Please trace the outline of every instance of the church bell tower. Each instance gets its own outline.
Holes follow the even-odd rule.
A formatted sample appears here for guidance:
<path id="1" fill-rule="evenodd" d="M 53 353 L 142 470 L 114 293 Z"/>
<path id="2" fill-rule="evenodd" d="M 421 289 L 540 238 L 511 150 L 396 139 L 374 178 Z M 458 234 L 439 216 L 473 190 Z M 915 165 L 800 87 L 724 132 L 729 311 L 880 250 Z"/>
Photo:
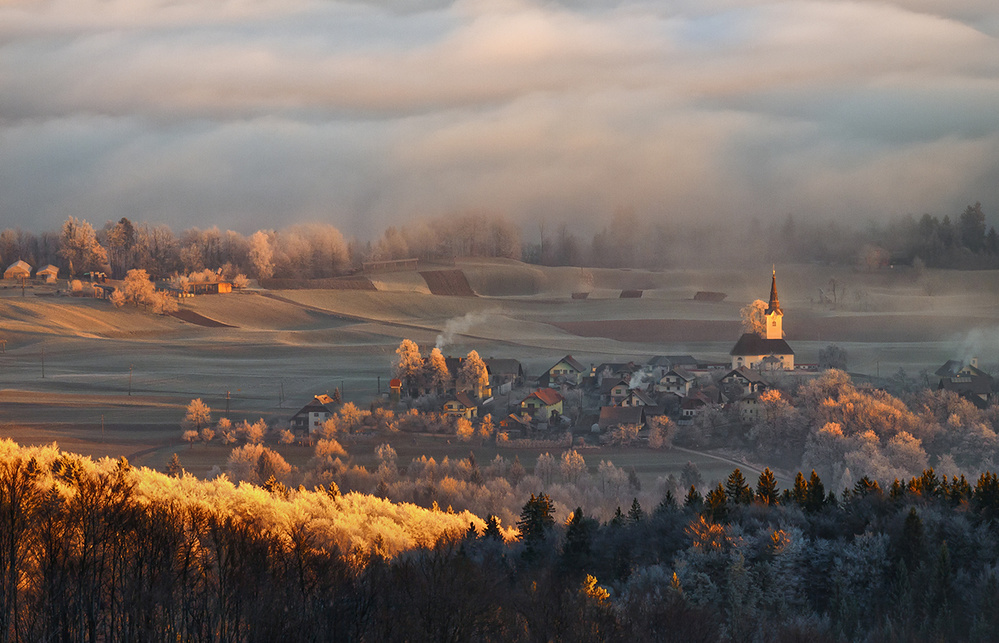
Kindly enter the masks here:
<path id="1" fill-rule="evenodd" d="M 773 272 L 769 304 L 765 314 L 766 324 L 766 339 L 783 339 L 782 321 L 783 313 L 780 307 L 776 284 L 776 272 L 774 267 Z"/>

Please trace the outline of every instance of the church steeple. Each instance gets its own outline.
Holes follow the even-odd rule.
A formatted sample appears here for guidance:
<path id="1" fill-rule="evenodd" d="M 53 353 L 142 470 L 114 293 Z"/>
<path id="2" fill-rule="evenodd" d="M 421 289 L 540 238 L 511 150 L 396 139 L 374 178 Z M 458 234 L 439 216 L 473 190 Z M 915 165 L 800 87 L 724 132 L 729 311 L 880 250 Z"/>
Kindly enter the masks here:
<path id="1" fill-rule="evenodd" d="M 766 328 L 765 339 L 783 339 L 784 336 L 782 326 L 782 322 L 783 312 L 780 307 L 776 284 L 776 272 L 774 266 L 772 277 L 772 281 L 769 304 L 765 314 Z"/>
<path id="2" fill-rule="evenodd" d="M 776 284 L 776 272 L 774 267 L 773 269 L 772 282 L 769 301 L 769 305 L 767 311 L 768 314 L 775 312 L 782 313 L 780 307 Z"/>

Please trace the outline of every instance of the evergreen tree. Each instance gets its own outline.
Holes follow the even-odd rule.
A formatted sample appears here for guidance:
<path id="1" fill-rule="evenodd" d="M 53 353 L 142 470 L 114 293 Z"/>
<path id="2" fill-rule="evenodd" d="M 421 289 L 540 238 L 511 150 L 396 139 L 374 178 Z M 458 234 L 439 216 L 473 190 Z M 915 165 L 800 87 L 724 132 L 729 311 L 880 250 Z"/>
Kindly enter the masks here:
<path id="1" fill-rule="evenodd" d="M 805 507 L 808 500 L 808 484 L 800 470 L 796 475 L 791 493 L 791 496 L 794 502 L 801 507 Z"/>
<path id="2" fill-rule="evenodd" d="M 627 516 L 630 523 L 639 523 L 645 518 L 645 514 L 636 498 L 633 498 L 633 502 Z"/>
<path id="3" fill-rule="evenodd" d="M 760 475 L 757 483 L 756 492 L 756 498 L 760 503 L 768 505 L 775 505 L 778 503 L 779 493 L 775 477 L 772 471 L 767 466 Z"/>
<path id="4" fill-rule="evenodd" d="M 736 468 L 728 477 L 725 484 L 725 492 L 729 500 L 734 504 L 747 504 L 751 503 L 753 496 L 752 492 L 745 478 L 740 469 Z"/>
<path id="5" fill-rule="evenodd" d="M 925 539 L 923 523 L 915 508 L 912 506 L 904 522 L 901 540 L 899 544 L 899 556 L 909 570 L 915 570 L 923 559 L 925 550 Z"/>
<path id="6" fill-rule="evenodd" d="M 568 568 L 574 570 L 581 570 L 590 556 L 593 533 L 595 529 L 595 521 L 584 516 L 581 508 L 577 507 L 566 524 L 565 542 L 563 546 L 563 564 Z"/>
<path id="7" fill-rule="evenodd" d="M 625 518 L 624 516 L 619 505 L 616 510 L 614 515 L 609 523 L 610 526 L 615 527 L 622 527 L 625 523 Z"/>
<path id="8" fill-rule="evenodd" d="M 483 538 L 493 540 L 498 542 L 503 540 L 498 519 L 495 515 L 490 514 L 487 518 L 485 529 L 483 533 Z"/>
<path id="9" fill-rule="evenodd" d="M 871 479 L 866 475 L 855 483 L 853 492 L 857 495 L 864 497 L 872 494 L 877 495 L 881 495 L 882 491 L 877 481 Z"/>
<path id="10" fill-rule="evenodd" d="M 474 524 L 471 521 L 465 535 L 466 540 L 476 540 L 479 536 Z"/>
<path id="11" fill-rule="evenodd" d="M 678 507 L 677 501 L 673 494 L 672 490 L 667 490 L 663 498 L 657 506 L 654 513 L 673 510 Z"/>
<path id="12" fill-rule="evenodd" d="M 699 511 L 703 503 L 703 499 L 701 495 L 697 490 L 695 486 L 691 485 L 684 499 L 684 507 L 695 511 Z"/>
<path id="13" fill-rule="evenodd" d="M 167 475 L 174 477 L 180 477 L 184 471 L 178 457 L 177 453 L 174 453 L 166 468 Z"/>
<path id="14" fill-rule="evenodd" d="M 553 513 L 554 509 L 551 499 L 545 494 L 541 493 L 536 496 L 532 494 L 530 500 L 524 505 L 517 525 L 520 531 L 520 539 L 530 547 L 544 541 L 550 528 L 554 525 Z"/>
<path id="15" fill-rule="evenodd" d="M 705 498 L 703 513 L 714 522 L 723 522 L 727 517 L 728 511 L 726 491 L 720 482 L 716 488 L 710 491 Z"/>
<path id="16" fill-rule="evenodd" d="M 333 403 L 339 405 L 342 401 L 342 395 L 339 387 L 335 387 L 333 393 L 331 396 Z"/>
<path id="17" fill-rule="evenodd" d="M 825 493 L 824 487 L 817 473 L 813 469 L 808 483 L 805 507 L 806 511 L 816 512 L 822 509 L 827 499 Z"/>

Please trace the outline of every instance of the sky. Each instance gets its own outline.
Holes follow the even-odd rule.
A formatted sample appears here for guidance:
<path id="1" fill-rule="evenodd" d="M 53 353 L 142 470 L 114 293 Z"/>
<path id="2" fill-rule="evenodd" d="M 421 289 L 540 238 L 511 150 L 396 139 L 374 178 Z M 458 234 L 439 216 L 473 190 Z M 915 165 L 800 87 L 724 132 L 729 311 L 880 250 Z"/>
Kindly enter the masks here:
<path id="1" fill-rule="evenodd" d="M 598 226 L 617 210 L 678 222 L 710 218 L 831 217 L 860 222 L 908 214 L 956 215 L 977 200 L 999 224 L 999 7 L 994 0 L 781 1 L 743 0 L 595 0 L 548 2 L 525 0 L 0 0 L 0 227 L 55 230 L 70 214 L 100 226 L 119 217 L 167 224 L 175 230 L 216 225 L 246 233 L 308 220 L 332 223 L 349 235 L 369 238 L 415 218 L 473 210 L 505 214 L 528 227 L 544 220 Z"/>

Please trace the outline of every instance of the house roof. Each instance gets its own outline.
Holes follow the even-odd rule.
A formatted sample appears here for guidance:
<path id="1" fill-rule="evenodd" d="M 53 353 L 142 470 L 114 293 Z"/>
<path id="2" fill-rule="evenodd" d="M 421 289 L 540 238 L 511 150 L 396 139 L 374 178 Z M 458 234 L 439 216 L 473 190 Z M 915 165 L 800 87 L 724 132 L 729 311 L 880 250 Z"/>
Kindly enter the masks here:
<path id="1" fill-rule="evenodd" d="M 695 376 L 689 372 L 683 369 L 679 368 L 672 368 L 663 376 L 665 377 L 671 375 L 678 377 L 685 381 L 691 381 L 695 379 Z"/>
<path id="2" fill-rule="evenodd" d="M 723 380 L 733 377 L 744 379 L 751 383 L 766 383 L 761 373 L 743 366 L 728 372 L 722 379 Z"/>
<path id="3" fill-rule="evenodd" d="M 653 366 L 659 366 L 669 368 L 675 368 L 679 366 L 695 366 L 699 363 L 692 355 L 666 355 L 664 356 L 656 356 L 649 359 L 647 364 Z"/>
<path id="4" fill-rule="evenodd" d="M 57 266 L 51 264 L 47 264 L 41 268 L 36 272 L 37 275 L 48 274 L 58 274 L 59 270 Z"/>
<path id="5" fill-rule="evenodd" d="M 549 371 L 556 366 L 561 363 L 565 363 L 572 367 L 576 371 L 581 373 L 585 371 L 585 367 L 570 355 L 567 355 L 551 366 L 548 370 Z"/>
<path id="6" fill-rule="evenodd" d="M 390 380 L 389 384 L 390 388 L 398 388 L 402 386 L 402 380 L 398 378 L 394 378 Z"/>
<path id="7" fill-rule="evenodd" d="M 793 351 L 784 339 L 766 339 L 754 333 L 744 333 L 730 352 L 730 355 L 737 356 L 764 355 L 794 355 Z"/>
<path id="8" fill-rule="evenodd" d="M 593 368 L 593 372 L 595 375 L 599 375 L 605 371 L 609 372 L 611 375 L 631 373 L 638 368 L 634 361 L 629 363 L 603 363 Z"/>
<path id="9" fill-rule="evenodd" d="M 519 425 L 523 427 L 529 427 L 531 423 L 529 418 L 525 416 L 521 416 L 510 413 L 507 417 L 500 421 L 501 424 L 509 425 L 510 423 L 514 423 Z"/>
<path id="10" fill-rule="evenodd" d="M 948 360 L 945 364 L 938 369 L 935 374 L 942 377 L 957 377 L 964 375 L 992 378 L 989 374 L 970 364 L 966 364 L 957 360 Z"/>
<path id="11" fill-rule="evenodd" d="M 317 395 L 307 404 L 294 415 L 297 416 L 314 412 L 320 413 L 324 412 L 332 415 L 334 411 L 330 408 L 334 403 L 333 399 L 328 395 L 323 394 Z"/>
<path id="12" fill-rule="evenodd" d="M 634 395 L 643 405 L 650 406 L 655 406 L 656 402 L 653 398 L 646 393 L 640 389 L 633 389 L 630 391 L 630 395 Z"/>
<path id="13" fill-rule="evenodd" d="M 5 272 L 16 271 L 16 272 L 25 271 L 30 274 L 32 269 L 31 265 L 26 262 L 22 260 L 17 260 L 8 267 Z"/>
<path id="14" fill-rule="evenodd" d="M 542 401 L 545 406 L 552 406 L 564 400 L 564 399 L 559 392 L 551 388 L 542 388 L 533 392 L 521 401 L 522 404 L 532 397 L 537 398 Z"/>
<path id="15" fill-rule="evenodd" d="M 455 396 L 455 400 L 459 402 L 463 407 L 468 408 L 474 408 L 476 405 L 474 401 L 464 392 L 458 392 Z"/>
<path id="16" fill-rule="evenodd" d="M 629 384 L 626 380 L 622 379 L 612 380 L 608 379 L 601 384 L 600 391 L 601 395 L 606 395 L 610 394 L 613 388 L 623 385 L 627 388 Z"/>
<path id="17" fill-rule="evenodd" d="M 606 406 L 600 408 L 600 416 L 597 424 L 603 429 L 613 426 L 624 424 L 642 424 L 644 421 L 644 408 L 640 406 L 630 407 Z"/>
<path id="18" fill-rule="evenodd" d="M 522 367 L 520 362 L 515 359 L 504 359 L 490 358 L 483 360 L 487 367 L 488 372 L 493 375 L 516 375 L 518 376 L 522 374 Z"/>

